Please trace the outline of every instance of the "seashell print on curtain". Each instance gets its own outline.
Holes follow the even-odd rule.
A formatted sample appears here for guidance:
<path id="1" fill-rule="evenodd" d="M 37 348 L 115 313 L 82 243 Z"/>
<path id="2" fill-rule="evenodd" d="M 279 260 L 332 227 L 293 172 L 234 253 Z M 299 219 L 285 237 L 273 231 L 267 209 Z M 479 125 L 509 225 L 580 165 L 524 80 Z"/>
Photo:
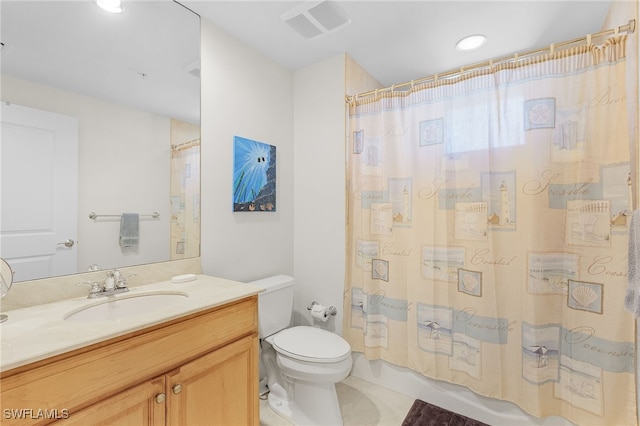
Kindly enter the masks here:
<path id="1" fill-rule="evenodd" d="M 476 70 L 451 79 L 425 83 L 408 90 L 355 100 L 349 106 L 347 262 L 344 335 L 355 351 L 363 352 L 368 359 L 380 359 L 409 368 L 425 376 L 465 386 L 479 394 L 512 402 L 536 417 L 559 415 L 577 424 L 636 425 L 635 324 L 633 316 L 623 308 L 626 285 L 628 229 L 626 212 L 631 210 L 630 161 L 625 80 L 625 35 L 607 40 L 600 46 L 581 47 L 516 62 L 495 64 L 491 70 Z"/>

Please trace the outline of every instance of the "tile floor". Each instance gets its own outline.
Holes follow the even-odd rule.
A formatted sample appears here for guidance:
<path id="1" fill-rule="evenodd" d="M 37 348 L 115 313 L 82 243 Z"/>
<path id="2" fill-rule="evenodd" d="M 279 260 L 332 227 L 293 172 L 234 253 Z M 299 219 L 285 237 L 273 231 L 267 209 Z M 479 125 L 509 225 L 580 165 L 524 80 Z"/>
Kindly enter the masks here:
<path id="1" fill-rule="evenodd" d="M 355 377 L 349 376 L 343 381 L 337 384 L 336 387 L 345 426 L 399 426 L 402 422 L 414 401 L 413 398 L 376 385 Z M 291 423 L 282 418 L 270 409 L 266 400 L 260 400 L 260 426 L 291 426 Z"/>

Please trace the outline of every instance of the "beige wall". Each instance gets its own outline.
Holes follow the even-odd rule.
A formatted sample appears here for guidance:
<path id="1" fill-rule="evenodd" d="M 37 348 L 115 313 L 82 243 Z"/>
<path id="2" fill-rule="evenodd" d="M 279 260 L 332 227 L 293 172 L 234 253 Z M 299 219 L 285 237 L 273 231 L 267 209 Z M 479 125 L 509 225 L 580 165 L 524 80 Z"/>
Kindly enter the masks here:
<path id="1" fill-rule="evenodd" d="M 352 96 L 369 91 L 383 88 L 383 85 L 379 82 L 354 60 L 348 56 L 346 58 L 346 94 Z"/>

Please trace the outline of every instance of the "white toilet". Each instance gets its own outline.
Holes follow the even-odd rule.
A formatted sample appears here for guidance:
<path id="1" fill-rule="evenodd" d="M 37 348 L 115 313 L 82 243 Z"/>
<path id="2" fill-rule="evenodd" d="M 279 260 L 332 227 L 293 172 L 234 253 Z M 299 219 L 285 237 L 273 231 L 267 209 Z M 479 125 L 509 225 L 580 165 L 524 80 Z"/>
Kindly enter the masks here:
<path id="1" fill-rule="evenodd" d="M 259 333 L 261 340 L 261 358 L 267 373 L 268 399 L 269 406 L 277 413 L 296 425 L 343 425 L 342 418 L 335 388 L 335 384 L 348 376 L 352 366 L 351 347 L 342 337 L 323 329 L 306 326 L 289 327 L 293 306 L 294 278 L 284 275 L 279 275 L 249 283 L 265 289 L 259 296 Z"/>

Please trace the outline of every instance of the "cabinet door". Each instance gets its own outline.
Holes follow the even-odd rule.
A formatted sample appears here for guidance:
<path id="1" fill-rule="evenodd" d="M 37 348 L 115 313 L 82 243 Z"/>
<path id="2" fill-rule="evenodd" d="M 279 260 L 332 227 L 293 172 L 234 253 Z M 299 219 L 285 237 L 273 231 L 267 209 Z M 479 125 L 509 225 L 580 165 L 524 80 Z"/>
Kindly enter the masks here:
<path id="1" fill-rule="evenodd" d="M 235 425 L 247 426 L 259 424 L 258 371 L 258 340 L 255 334 L 236 341 L 190 362 L 167 374 L 167 424 L 171 426 L 192 425 L 230 426 Z"/>
<path id="2" fill-rule="evenodd" d="M 166 397 L 165 390 L 165 375 L 133 387 L 101 401 L 80 411 L 70 413 L 68 418 L 58 422 L 61 426 L 73 425 L 84 426 L 88 425 L 149 426 L 163 426 L 165 422 L 165 401 Z"/>

